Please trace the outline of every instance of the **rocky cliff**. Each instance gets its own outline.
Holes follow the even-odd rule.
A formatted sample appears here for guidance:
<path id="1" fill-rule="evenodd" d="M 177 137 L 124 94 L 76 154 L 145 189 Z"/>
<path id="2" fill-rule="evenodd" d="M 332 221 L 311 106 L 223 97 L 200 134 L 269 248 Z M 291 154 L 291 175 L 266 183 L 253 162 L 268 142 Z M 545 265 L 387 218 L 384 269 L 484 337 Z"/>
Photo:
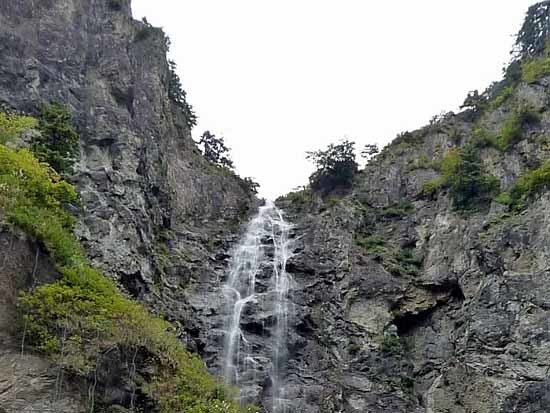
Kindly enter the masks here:
<path id="1" fill-rule="evenodd" d="M 281 199 L 280 204 L 291 212 L 298 244 L 288 266 L 294 277 L 296 310 L 288 376 L 293 412 L 494 412 L 550 412 L 549 350 L 549 226 L 548 133 L 550 125 L 548 70 L 529 71 L 548 58 L 530 56 L 521 62 L 521 75 L 508 75 L 507 80 L 478 106 L 460 114 L 446 114 L 418 131 L 402 134 L 359 173 L 349 196 L 320 200 L 306 191 Z M 481 191 L 466 202 L 454 192 L 461 188 L 471 190 L 478 184 Z M 482 190 L 484 180 L 473 180 L 469 172 L 478 167 L 489 185 Z M 469 150 L 478 166 L 467 165 L 464 160 Z M 461 157 L 460 168 L 450 165 L 457 154 Z M 451 179 L 457 186 L 441 184 Z"/>
<path id="2" fill-rule="evenodd" d="M 549 351 L 550 347 L 548 296 L 550 292 L 549 252 L 550 150 L 548 138 L 550 123 L 548 55 L 543 43 L 523 44 L 529 33 L 547 37 L 549 2 L 543 2 L 529 11 L 540 27 L 533 31 L 526 24 L 517 39 L 525 54 L 508 67 L 504 81 L 495 84 L 484 94 L 471 93 L 464 112 L 439 116 L 423 129 L 401 134 L 357 174 L 347 195 L 322 196 L 308 189 L 283 197 L 277 202 L 293 225 L 293 254 L 286 267 L 293 277 L 286 377 L 287 412 L 335 412 L 500 413 L 550 411 Z M 243 396 L 256 398 L 271 409 L 269 372 L 274 317 L 264 283 L 269 284 L 263 272 L 259 274 L 259 304 L 247 305 L 240 325 L 257 361 L 242 382 Z M 197 339 L 209 364 L 220 372 L 219 359 L 224 312 L 214 297 L 222 296 L 216 283 L 200 285 L 200 296 L 206 296 L 198 314 L 201 325 Z M 272 241 L 265 239 L 267 252 Z"/>
<path id="3" fill-rule="evenodd" d="M 308 190 L 281 198 L 278 203 L 291 223 L 292 255 L 286 266 L 292 277 L 285 386 L 288 412 L 529 413 L 550 411 L 549 257 L 550 157 L 550 63 L 537 45 L 509 70 L 505 81 L 482 97 L 472 95 L 466 112 L 443 115 L 421 130 L 402 134 L 359 173 L 347 194 L 324 198 Z M 1 106 L 32 114 L 45 102 L 62 101 L 73 113 L 81 140 L 80 159 L 71 178 L 82 196 L 76 232 L 91 263 L 115 281 L 121 289 L 173 323 L 181 342 L 204 358 L 213 373 L 221 375 L 226 317 L 222 285 L 226 281 L 230 249 L 255 202 L 240 180 L 205 161 L 192 141 L 187 119 L 170 98 L 166 38 L 161 31 L 132 19 L 129 0 L 0 0 L 0 100 Z M 25 330 L 16 311 L 17 292 L 56 281 L 61 276 L 42 243 L 11 226 L 0 227 L 0 282 L 5 293 L 0 299 L 0 412 L 40 411 L 71 412 L 90 411 L 90 388 L 97 392 L 97 409 L 159 411 L 142 393 L 136 400 L 134 379 L 128 379 L 131 370 L 142 378 L 155 375 L 142 350 L 106 357 L 90 377 L 64 376 L 55 361 L 25 347 Z M 241 326 L 260 363 L 243 387 L 243 396 L 269 407 L 273 313 L 252 305 L 245 309 Z M 267 289 L 271 269 L 261 268 L 257 290 Z M 273 238 L 262 239 L 267 257 L 273 254 Z"/>
<path id="4" fill-rule="evenodd" d="M 174 322 L 183 341 L 187 340 L 185 326 L 191 315 L 186 290 L 192 284 L 211 276 L 214 259 L 212 252 L 215 245 L 222 244 L 237 231 L 255 202 L 254 196 L 240 178 L 205 161 L 192 140 L 188 120 L 170 96 L 166 37 L 162 31 L 132 18 L 129 0 L 54 0 L 39 1 L 0 1 L 0 102 L 3 108 L 36 115 L 41 105 L 59 101 L 72 112 L 80 140 L 80 157 L 70 181 L 76 185 L 81 197 L 76 231 L 91 263 L 118 283 L 125 294 L 142 300 L 155 312 Z M 79 411 L 88 409 L 79 389 L 69 389 L 69 402 L 58 394 L 66 383 L 61 384 L 47 361 L 34 355 L 25 361 L 26 353 L 20 349 L 22 328 L 6 333 L 3 347 L 0 411 Z M 0 248 L 1 261 L 13 262 L 12 267 L 2 266 L 2 289 L 11 293 L 1 303 L 2 325 L 15 324 L 14 307 L 18 290 L 29 288 L 40 283 L 28 281 L 32 274 L 43 282 L 59 278 L 54 269 L 46 279 L 38 276 L 48 269 L 41 252 L 36 265 L 33 256 L 40 246 L 2 230 L 2 242 L 11 248 Z M 128 385 L 113 380 L 102 389 L 107 400 L 123 399 Z M 57 404 L 46 405 L 42 399 L 51 401 L 55 398 Z"/>

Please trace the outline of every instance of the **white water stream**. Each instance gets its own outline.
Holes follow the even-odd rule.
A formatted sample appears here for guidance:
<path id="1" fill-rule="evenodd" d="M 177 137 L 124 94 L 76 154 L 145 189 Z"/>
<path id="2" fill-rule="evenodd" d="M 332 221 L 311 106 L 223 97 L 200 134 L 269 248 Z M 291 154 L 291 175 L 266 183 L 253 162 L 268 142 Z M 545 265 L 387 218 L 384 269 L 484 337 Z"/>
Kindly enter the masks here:
<path id="1" fill-rule="evenodd" d="M 269 330 L 272 349 L 270 371 L 273 413 L 287 413 L 286 405 L 284 376 L 287 359 L 287 336 L 289 313 L 288 295 L 291 283 L 291 279 L 285 268 L 289 256 L 289 231 L 291 227 L 284 219 L 280 210 L 271 203 L 259 208 L 259 212 L 250 222 L 245 233 L 234 251 L 231 261 L 229 276 L 223 288 L 228 308 L 224 352 L 224 375 L 227 382 L 239 386 L 241 377 L 247 374 L 249 369 L 255 369 L 257 363 L 253 348 L 240 326 L 243 313 L 249 305 L 268 303 L 272 307 L 266 310 L 272 313 L 272 325 Z M 267 291 L 260 293 L 256 292 L 256 277 L 267 268 L 271 268 L 270 285 Z"/>

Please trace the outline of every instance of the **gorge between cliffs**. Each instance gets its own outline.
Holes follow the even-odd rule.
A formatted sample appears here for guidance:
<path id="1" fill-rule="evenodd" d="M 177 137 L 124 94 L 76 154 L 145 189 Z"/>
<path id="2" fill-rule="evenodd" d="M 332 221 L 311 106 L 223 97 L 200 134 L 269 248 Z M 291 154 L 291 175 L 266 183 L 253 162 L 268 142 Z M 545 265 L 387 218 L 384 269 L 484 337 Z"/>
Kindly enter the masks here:
<path id="1" fill-rule="evenodd" d="M 215 136 L 203 134 L 201 143 L 219 151 L 201 150 L 190 134 L 197 120 L 173 64 L 167 58 L 170 41 L 162 30 L 132 17 L 130 0 L 0 0 L 0 413 L 537 413 L 550 412 L 550 155 L 550 1 L 533 4 L 518 35 L 514 54 L 501 79 L 483 92 L 470 92 L 460 112 L 437 115 L 426 127 L 402 133 L 380 151 L 371 148 L 363 168 L 356 163 L 352 142 L 344 141 L 309 155 L 317 167 L 308 184 L 273 201 L 259 199 L 255 181 L 238 176 Z"/>

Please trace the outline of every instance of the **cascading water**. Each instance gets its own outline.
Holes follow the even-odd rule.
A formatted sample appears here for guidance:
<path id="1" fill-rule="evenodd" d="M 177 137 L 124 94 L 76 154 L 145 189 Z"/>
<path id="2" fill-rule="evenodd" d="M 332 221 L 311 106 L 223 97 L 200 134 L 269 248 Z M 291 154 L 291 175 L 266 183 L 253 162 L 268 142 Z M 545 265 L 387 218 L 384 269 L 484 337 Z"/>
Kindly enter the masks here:
<path id="1" fill-rule="evenodd" d="M 262 358 L 257 355 L 254 348 L 241 327 L 243 315 L 249 305 L 261 312 L 272 314 L 270 325 L 265 327 L 269 331 L 272 349 L 270 357 L 270 365 L 266 370 L 270 377 L 272 400 L 271 412 L 276 413 L 286 413 L 286 407 L 284 380 L 285 368 L 287 360 L 287 335 L 289 315 L 289 302 L 288 298 L 291 282 L 290 276 L 286 271 L 286 264 L 289 257 L 289 231 L 291 227 L 284 219 L 281 211 L 271 203 L 261 207 L 258 213 L 249 223 L 246 232 L 235 249 L 231 261 L 229 274 L 223 289 L 227 304 L 227 318 L 225 332 L 224 361 L 224 375 L 227 382 L 239 386 L 242 380 L 262 371 L 258 366 Z M 269 287 L 260 292 L 256 290 L 257 277 L 261 274 L 265 279 L 266 271 L 269 278 Z"/>

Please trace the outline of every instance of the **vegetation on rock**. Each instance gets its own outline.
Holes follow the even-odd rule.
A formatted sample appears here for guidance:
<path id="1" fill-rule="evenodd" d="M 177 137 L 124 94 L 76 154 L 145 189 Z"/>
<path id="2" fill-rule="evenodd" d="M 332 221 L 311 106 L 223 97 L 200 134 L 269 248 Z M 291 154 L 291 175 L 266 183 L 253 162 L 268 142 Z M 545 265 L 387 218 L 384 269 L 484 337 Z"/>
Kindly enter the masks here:
<path id="1" fill-rule="evenodd" d="M 518 142 L 525 136 L 524 133 L 526 127 L 539 122 L 540 118 L 539 114 L 531 108 L 523 104 L 513 112 L 512 116 L 505 121 L 501 129 L 499 134 L 495 134 L 480 127 L 476 128 L 473 135 L 474 139 L 474 144 L 482 147 L 486 146 L 493 147 L 501 151 L 505 151 Z"/>
<path id="2" fill-rule="evenodd" d="M 441 166 L 442 175 L 441 177 L 429 182 L 424 187 L 424 193 L 428 194 L 432 194 L 444 188 L 448 190 L 453 202 L 455 208 L 464 210 L 473 208 L 486 201 L 490 200 L 492 195 L 498 187 L 498 180 L 494 177 L 486 173 L 478 153 L 476 146 L 472 144 L 469 144 L 464 147 L 459 149 L 451 149 L 443 159 Z"/>
<path id="3" fill-rule="evenodd" d="M 527 201 L 535 194 L 545 189 L 550 187 L 550 160 L 539 168 L 533 169 L 520 176 L 510 190 L 501 194 L 497 197 L 497 201 L 503 204 L 507 205 L 516 210 L 524 208 Z"/>
<path id="4" fill-rule="evenodd" d="M 208 161 L 216 165 L 231 169 L 235 166 L 229 155 L 230 149 L 225 144 L 223 137 L 218 138 L 209 131 L 205 131 L 202 135 L 198 143 L 201 148 L 204 158 Z"/>
<path id="5" fill-rule="evenodd" d="M 38 123 L 36 119 L 32 117 L 6 113 L 4 112 L 0 112 L 0 144 L 4 144 L 18 136 L 21 132 L 27 129 L 35 128 Z"/>
<path id="6" fill-rule="evenodd" d="M 327 194 L 337 189 L 348 189 L 352 186 L 353 178 L 358 171 L 358 166 L 355 160 L 354 142 L 344 140 L 337 144 L 331 144 L 324 150 L 311 151 L 307 153 L 307 159 L 313 162 L 317 169 L 309 178 L 311 189 L 322 193 Z"/>
<path id="7" fill-rule="evenodd" d="M 67 175 L 73 173 L 73 167 L 79 156 L 79 136 L 74 127 L 72 121 L 72 115 L 66 107 L 58 103 L 43 106 L 39 115 L 38 128 L 40 135 L 32 141 L 32 150 L 40 161 L 48 163 L 52 167 L 60 174 Z"/>
<path id="8" fill-rule="evenodd" d="M 89 265 L 83 250 L 73 235 L 74 218 L 67 212 L 65 205 L 78 203 L 78 196 L 74 187 L 64 181 L 54 169 L 39 160 L 27 149 L 16 150 L 0 145 L 0 208 L 8 220 L 39 240 L 49 253 L 62 277 L 58 282 L 38 287 L 21 295 L 19 306 L 23 317 L 25 341 L 54 358 L 59 365 L 77 375 L 86 376 L 95 369 L 99 355 L 110 348 L 131 349 L 149 354 L 156 372 L 150 382 L 142 384 L 142 392 L 160 403 L 162 412 L 193 412 L 197 413 L 238 412 L 242 410 L 230 399 L 231 393 L 208 374 L 203 362 L 182 347 L 168 322 L 152 315 L 141 305 L 123 296 L 112 281 Z M 57 125 L 58 116 L 54 116 L 52 123 Z"/>
<path id="9" fill-rule="evenodd" d="M 177 72 L 177 66 L 175 62 L 170 60 L 169 62 L 168 85 L 168 95 L 170 99 L 181 111 L 185 119 L 187 127 L 191 130 L 197 123 L 197 117 L 192 106 L 187 101 L 187 95 L 182 86 L 181 80 Z"/>

